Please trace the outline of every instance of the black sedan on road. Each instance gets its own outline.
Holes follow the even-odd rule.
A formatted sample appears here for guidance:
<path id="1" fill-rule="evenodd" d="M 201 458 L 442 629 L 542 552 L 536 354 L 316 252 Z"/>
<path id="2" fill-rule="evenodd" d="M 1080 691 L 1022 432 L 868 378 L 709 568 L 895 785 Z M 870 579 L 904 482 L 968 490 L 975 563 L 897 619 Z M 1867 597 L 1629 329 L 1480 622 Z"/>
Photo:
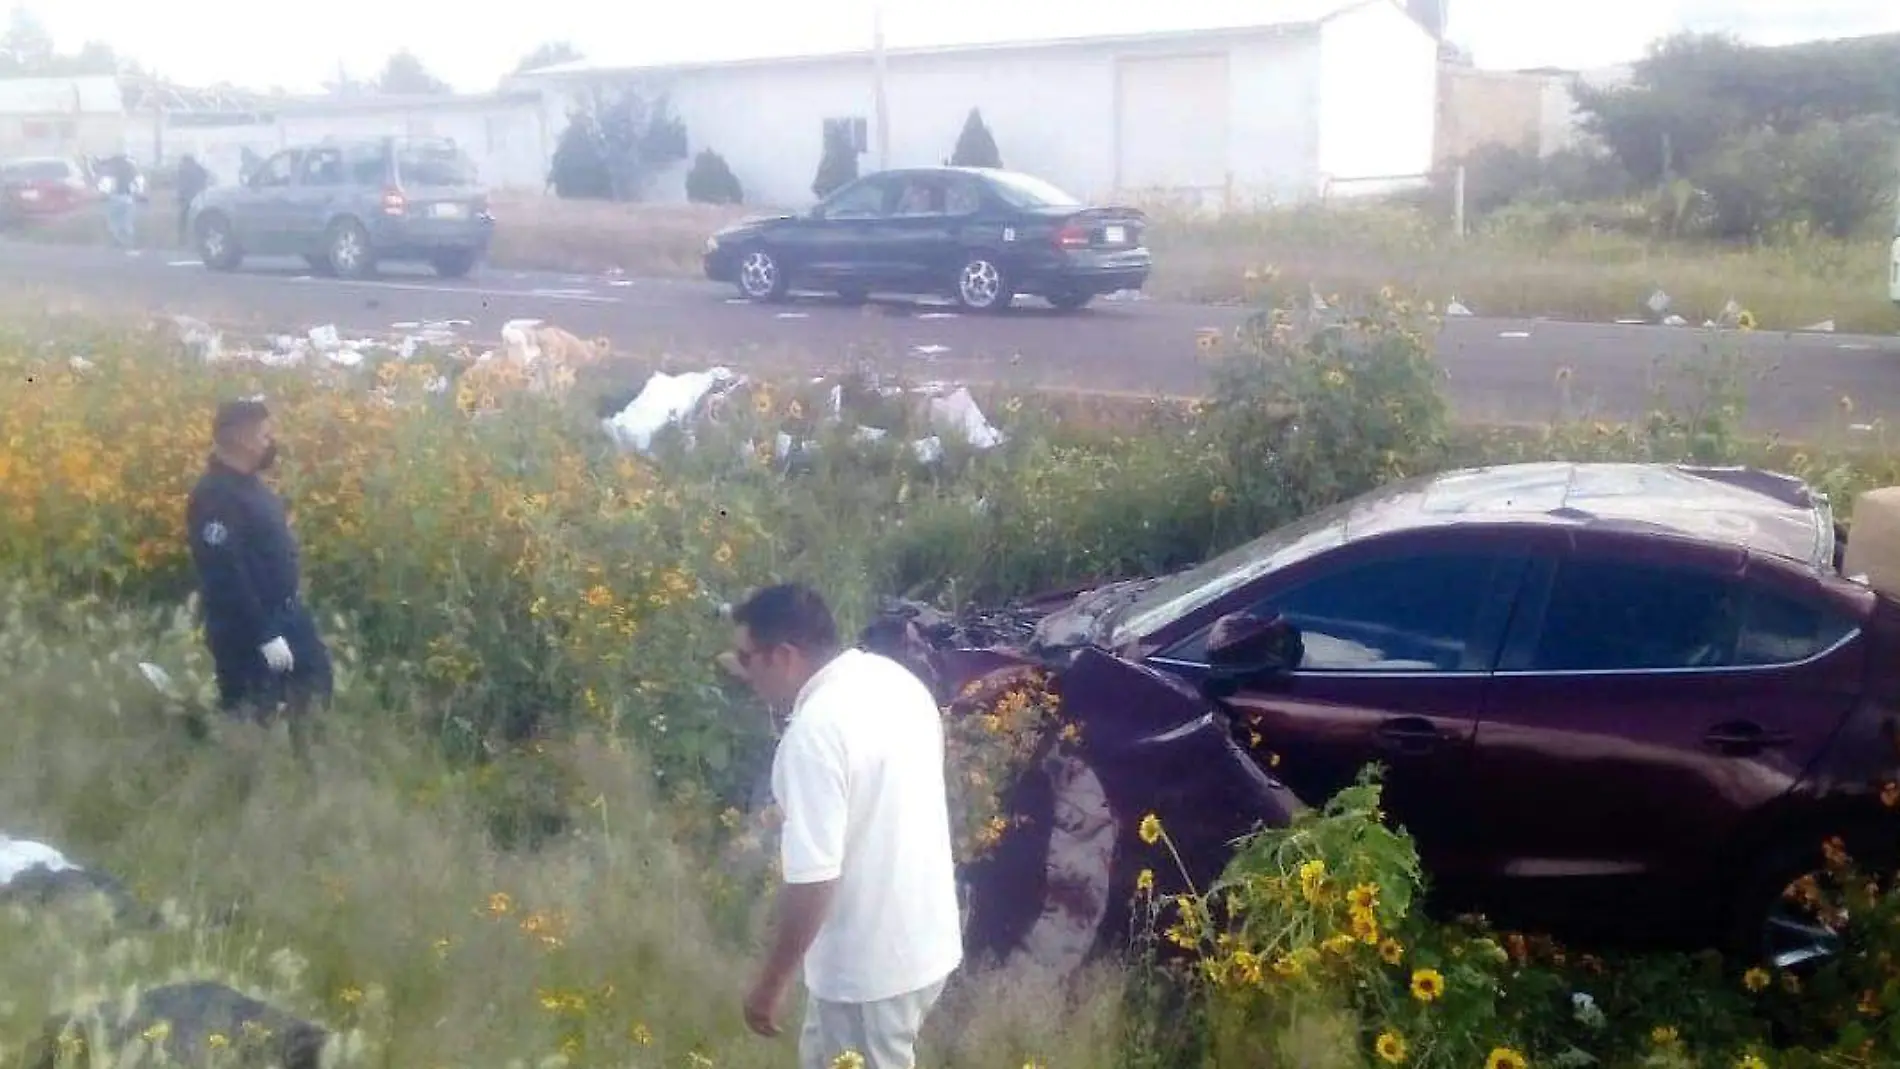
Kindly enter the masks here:
<path id="1" fill-rule="evenodd" d="M 1020 173 L 986 168 L 934 167 L 880 171 L 843 185 L 806 214 L 749 220 L 717 232 L 707 243 L 702 261 L 708 279 L 735 284 L 742 296 L 755 301 L 778 301 L 794 289 L 834 292 L 848 301 L 861 302 L 873 292 L 949 296 L 971 311 L 1001 311 L 1019 294 L 1039 296 L 1062 310 L 1079 309 L 1100 294 L 1142 288 L 1151 269 L 1151 255 L 1142 242 L 1147 217 L 1132 208 L 1090 207 L 1041 179 Z"/>

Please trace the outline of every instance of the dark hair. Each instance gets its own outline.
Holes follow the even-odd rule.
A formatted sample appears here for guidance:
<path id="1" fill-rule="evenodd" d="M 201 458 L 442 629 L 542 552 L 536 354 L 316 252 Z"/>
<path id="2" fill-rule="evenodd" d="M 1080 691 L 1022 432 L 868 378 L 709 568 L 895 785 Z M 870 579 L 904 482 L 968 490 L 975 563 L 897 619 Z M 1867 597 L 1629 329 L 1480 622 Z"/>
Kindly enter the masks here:
<path id="1" fill-rule="evenodd" d="M 255 425 L 270 417 L 269 407 L 261 399 L 247 398 L 219 403 L 213 421 L 213 438 L 217 441 L 223 441 L 235 432 Z"/>
<path id="2" fill-rule="evenodd" d="M 754 642 L 761 648 L 788 645 L 808 655 L 823 656 L 836 653 L 840 648 L 837 627 L 831 610 L 821 595 L 803 584 L 787 583 L 759 589 L 732 610 L 732 622 L 746 628 Z"/>

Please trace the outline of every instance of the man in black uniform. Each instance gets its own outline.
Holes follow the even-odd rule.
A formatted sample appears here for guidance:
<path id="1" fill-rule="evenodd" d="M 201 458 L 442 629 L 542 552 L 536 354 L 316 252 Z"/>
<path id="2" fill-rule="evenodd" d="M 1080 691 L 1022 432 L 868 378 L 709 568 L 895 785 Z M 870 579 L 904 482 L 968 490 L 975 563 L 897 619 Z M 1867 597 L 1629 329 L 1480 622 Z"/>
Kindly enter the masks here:
<path id="1" fill-rule="evenodd" d="M 328 702 L 334 681 L 330 655 L 299 593 L 298 546 L 287 522 L 284 504 L 258 476 L 270 467 L 277 454 L 269 410 L 261 399 L 221 403 L 214 418 L 213 453 L 187 505 L 187 532 L 199 581 L 205 632 L 214 663 L 222 708 L 240 717 L 267 723 L 279 710 L 288 714 L 293 739 L 301 750 L 313 706 Z"/>

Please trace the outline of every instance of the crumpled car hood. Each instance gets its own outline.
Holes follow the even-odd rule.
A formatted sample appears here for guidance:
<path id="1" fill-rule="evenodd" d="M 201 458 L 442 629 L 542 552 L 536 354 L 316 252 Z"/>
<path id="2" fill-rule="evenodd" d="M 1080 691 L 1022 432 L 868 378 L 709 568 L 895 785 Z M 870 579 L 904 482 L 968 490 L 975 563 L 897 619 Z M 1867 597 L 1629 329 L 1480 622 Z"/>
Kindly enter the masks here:
<path id="1" fill-rule="evenodd" d="M 1134 831 L 1144 814 L 1155 813 L 1167 829 L 1190 879 L 1203 888 L 1222 871 L 1237 839 L 1262 826 L 1283 827 L 1305 806 L 1241 747 L 1224 711 L 1181 680 L 1088 646 L 1060 653 L 1058 667 L 1023 648 L 1043 606 L 951 618 L 913 603 L 894 603 L 863 633 L 864 646 L 905 663 L 929 683 L 950 716 L 973 714 L 958 698 L 970 684 L 997 690 L 1011 677 L 1052 669 L 1066 718 L 1080 727 L 1079 743 L 1045 746 L 1039 759 L 1004 796 L 1005 808 L 1027 822 L 1006 836 L 991 855 L 968 868 L 969 912 L 965 939 L 971 958 L 1011 966 L 1031 964 L 1063 976 L 1128 935 L 1138 873 L 1151 869 L 1162 893 L 1181 888 L 1181 876 L 1165 849 L 1141 843 Z"/>

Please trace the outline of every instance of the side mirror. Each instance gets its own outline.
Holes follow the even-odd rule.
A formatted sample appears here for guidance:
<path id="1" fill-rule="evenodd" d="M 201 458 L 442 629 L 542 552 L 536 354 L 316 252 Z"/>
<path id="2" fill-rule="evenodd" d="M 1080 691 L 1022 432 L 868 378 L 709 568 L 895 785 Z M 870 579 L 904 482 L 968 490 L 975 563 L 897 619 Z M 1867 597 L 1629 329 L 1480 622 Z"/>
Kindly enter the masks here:
<path id="1" fill-rule="evenodd" d="M 1282 674 L 1297 668 L 1303 659 L 1303 643 L 1298 629 L 1280 615 L 1263 616 L 1245 612 L 1235 612 L 1219 618 L 1210 629 L 1206 649 L 1212 679 L 1226 686 L 1257 678 Z"/>

